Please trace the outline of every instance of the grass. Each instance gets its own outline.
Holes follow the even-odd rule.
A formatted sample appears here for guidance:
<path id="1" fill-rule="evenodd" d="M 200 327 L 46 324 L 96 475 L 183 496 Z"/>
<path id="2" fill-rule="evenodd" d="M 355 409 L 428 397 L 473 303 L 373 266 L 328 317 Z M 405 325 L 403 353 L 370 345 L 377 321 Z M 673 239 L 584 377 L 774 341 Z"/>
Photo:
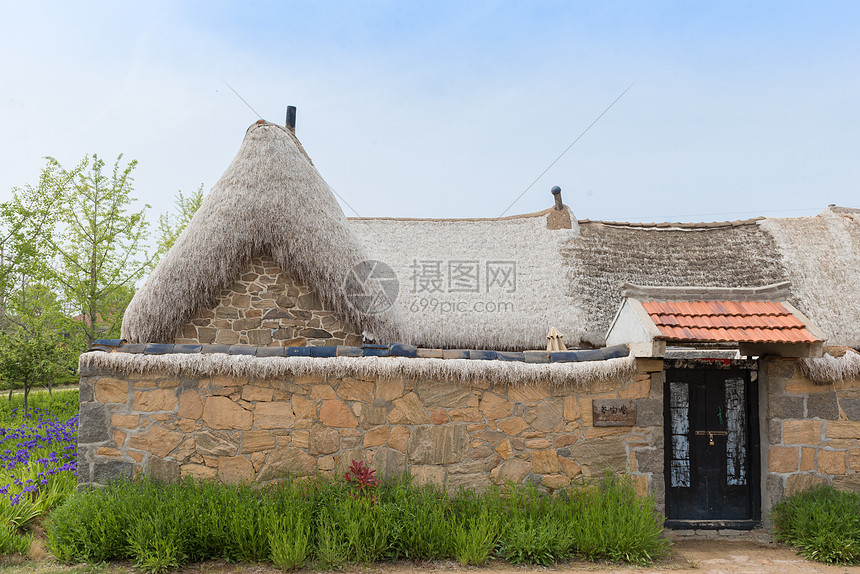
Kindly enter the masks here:
<path id="1" fill-rule="evenodd" d="M 48 520 L 48 547 L 62 562 L 73 563 L 128 560 L 147 572 L 161 572 L 192 562 L 220 559 L 238 563 L 271 561 L 284 570 L 306 567 L 336 568 L 349 563 L 376 563 L 407 558 L 415 560 L 456 558 L 462 565 L 479 565 L 496 556 L 514 563 L 545 565 L 574 558 L 607 559 L 643 565 L 666 555 L 670 545 L 662 536 L 662 525 L 650 499 L 638 499 L 629 480 L 609 476 L 599 485 L 552 496 L 514 485 L 479 493 L 463 490 L 451 498 L 437 488 L 413 486 L 406 477 L 357 491 L 344 480 L 285 481 L 264 491 L 247 486 L 186 481 L 169 485 L 145 481 L 121 481 L 97 490 L 75 493 Z"/>
<path id="2" fill-rule="evenodd" d="M 860 493 L 839 491 L 829 486 L 821 486 L 790 496 L 773 507 L 772 514 L 774 525 L 774 537 L 779 541 L 795 547 L 800 554 L 808 559 L 837 565 L 860 564 Z"/>

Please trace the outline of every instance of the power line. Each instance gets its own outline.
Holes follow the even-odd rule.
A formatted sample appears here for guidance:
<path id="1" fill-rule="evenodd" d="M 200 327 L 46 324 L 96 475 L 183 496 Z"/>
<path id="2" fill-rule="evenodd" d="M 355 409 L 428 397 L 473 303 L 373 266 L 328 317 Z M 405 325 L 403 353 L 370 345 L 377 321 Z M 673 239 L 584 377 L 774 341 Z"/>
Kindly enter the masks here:
<path id="1" fill-rule="evenodd" d="M 227 81 L 222 78 L 222 80 L 227 86 L 254 114 L 258 116 L 259 119 L 263 119 L 261 115 L 252 107 L 250 105 Z"/>
<path id="2" fill-rule="evenodd" d="M 529 191 L 561 158 L 588 132 L 635 84 L 635 80 L 581 133 L 547 168 L 514 200 L 498 217 L 502 217 Z"/>

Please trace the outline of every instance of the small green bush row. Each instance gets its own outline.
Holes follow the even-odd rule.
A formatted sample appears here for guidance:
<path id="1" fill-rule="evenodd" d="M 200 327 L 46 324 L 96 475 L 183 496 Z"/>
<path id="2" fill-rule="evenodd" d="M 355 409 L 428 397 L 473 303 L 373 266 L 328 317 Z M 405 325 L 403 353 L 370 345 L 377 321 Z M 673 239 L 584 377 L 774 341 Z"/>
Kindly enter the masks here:
<path id="1" fill-rule="evenodd" d="M 794 546 L 802 556 L 809 559 L 839 565 L 860 563 L 860 493 L 839 491 L 829 486 L 820 486 L 787 498 L 773 507 L 772 514 L 774 525 L 774 536 L 778 541 Z"/>
<path id="2" fill-rule="evenodd" d="M 235 562 L 272 561 L 283 569 L 297 568 L 311 561 L 326 569 L 352 562 L 374 562 L 404 558 L 418 560 L 455 558 L 463 564 L 481 564 L 494 554 L 516 564 L 547 564 L 576 557 L 646 563 L 667 553 L 669 544 L 662 534 L 662 519 L 654 509 L 653 500 L 637 498 L 629 480 L 610 476 L 595 486 L 571 490 L 550 496 L 531 488 L 509 486 L 480 493 L 463 490 L 452 498 L 438 488 L 413 486 L 406 477 L 357 491 L 345 480 L 285 481 L 266 490 L 188 481 L 166 485 L 143 481 L 114 483 L 104 488 L 75 494 L 52 514 L 48 527 L 48 547 L 61 561 L 96 563 L 109 560 L 130 560 L 147 571 L 161 571 L 187 563 L 220 558 Z"/>

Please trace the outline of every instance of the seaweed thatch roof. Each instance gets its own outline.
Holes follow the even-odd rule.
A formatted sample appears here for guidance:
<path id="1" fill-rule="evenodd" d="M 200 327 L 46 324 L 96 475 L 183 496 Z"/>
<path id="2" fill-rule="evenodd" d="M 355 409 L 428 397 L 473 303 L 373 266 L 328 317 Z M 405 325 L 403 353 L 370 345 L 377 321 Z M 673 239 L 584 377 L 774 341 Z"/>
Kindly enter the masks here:
<path id="1" fill-rule="evenodd" d="M 545 345 L 545 335 L 551 326 L 564 333 L 566 345 L 603 346 L 607 330 L 624 297 L 623 292 L 626 283 L 644 286 L 761 287 L 790 281 L 788 300 L 823 330 L 830 345 L 860 346 L 860 210 L 832 207 L 813 217 L 779 219 L 761 218 L 735 222 L 642 224 L 581 220 L 570 229 L 549 229 L 545 212 L 525 217 L 493 220 L 447 220 L 369 219 L 351 220 L 352 226 L 372 256 L 391 265 L 406 288 L 413 289 L 421 261 L 442 261 L 443 272 L 450 261 L 515 261 L 517 287 L 513 293 L 488 293 L 482 283 L 480 293 L 406 293 L 397 301 L 409 319 L 409 332 L 412 343 L 430 346 L 475 346 L 497 348 L 539 348 Z M 414 302 L 432 295 L 439 301 L 467 301 L 466 312 L 434 312 Z M 473 302 L 509 301 L 514 305 L 505 312 L 483 313 L 472 310 Z"/>
<path id="2" fill-rule="evenodd" d="M 351 325 L 385 339 L 400 339 L 402 322 L 396 308 L 383 313 L 363 314 L 350 303 L 342 287 L 348 271 L 368 257 L 355 237 L 329 187 L 314 167 L 293 133 L 285 127 L 261 121 L 250 127 L 234 160 L 210 192 L 186 229 L 129 304 L 123 320 L 122 336 L 132 342 L 171 342 L 178 331 L 200 308 L 212 306 L 220 292 L 232 283 L 257 253 L 269 253 L 279 266 L 315 288 L 323 303 Z"/>
<path id="3" fill-rule="evenodd" d="M 514 350 L 546 348 L 546 334 L 552 327 L 564 333 L 566 346 L 603 346 L 609 325 L 621 304 L 625 286 L 698 286 L 712 288 L 755 288 L 789 282 L 788 301 L 822 329 L 829 345 L 860 346 L 860 210 L 832 207 L 813 217 L 708 223 L 642 224 L 577 220 L 566 206 L 528 215 L 491 219 L 346 219 L 332 193 L 290 129 L 261 121 L 250 127 L 235 159 L 204 201 L 191 223 L 131 302 L 123 320 L 123 337 L 132 342 L 172 342 L 177 332 L 200 309 L 213 305 L 218 294 L 233 282 L 255 253 L 269 253 L 279 266 L 313 288 L 325 305 L 357 330 L 372 333 L 380 343 L 400 342 L 427 347 Z M 365 314 L 353 305 L 355 291 L 346 296 L 344 279 L 367 258 L 388 264 L 399 282 L 399 295 L 392 309 Z M 386 277 L 384 265 L 358 268 Z"/>

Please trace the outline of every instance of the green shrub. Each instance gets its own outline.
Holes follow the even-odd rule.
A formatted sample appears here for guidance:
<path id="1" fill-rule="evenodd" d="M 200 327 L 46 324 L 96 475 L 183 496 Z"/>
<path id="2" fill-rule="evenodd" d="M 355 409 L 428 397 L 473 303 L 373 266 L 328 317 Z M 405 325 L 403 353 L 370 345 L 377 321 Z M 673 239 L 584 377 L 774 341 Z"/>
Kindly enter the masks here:
<path id="1" fill-rule="evenodd" d="M 548 565 L 573 556 L 644 563 L 665 553 L 668 546 L 651 500 L 637 498 L 629 481 L 609 476 L 601 485 L 550 496 L 532 487 L 491 488 L 481 494 L 463 489 L 452 498 L 436 487 L 416 487 L 404 477 L 357 490 L 341 480 L 286 481 L 266 489 L 189 481 L 164 485 L 148 481 L 120 481 L 103 488 L 77 493 L 54 512 L 48 524 L 48 546 L 61 561 L 95 563 L 110 560 L 129 560 L 148 572 L 159 572 L 193 562 L 219 558 L 237 562 L 273 561 L 280 569 L 297 569 L 313 561 L 321 567 L 336 568 L 348 562 L 368 563 L 401 558 L 428 559 L 456 558 L 464 565 L 484 564 L 494 554 L 516 564 Z"/>
<path id="2" fill-rule="evenodd" d="M 794 546 L 802 556 L 809 559 L 839 565 L 860 563 L 860 493 L 839 491 L 829 486 L 822 486 L 790 496 L 773 507 L 772 514 L 774 525 L 774 536 L 778 541 Z"/>
<path id="3" fill-rule="evenodd" d="M 33 541 L 33 534 L 19 534 L 14 526 L 7 523 L 0 523 L 0 555 L 13 554 L 13 553 L 22 554 L 26 554 L 30 547 Z"/>
<path id="4" fill-rule="evenodd" d="M 566 526 L 571 552 L 588 560 L 606 559 L 637 564 L 646 564 L 667 554 L 670 543 L 663 535 L 663 517 L 656 512 L 652 497 L 641 498 L 636 495 L 635 489 L 629 477 L 612 475 L 608 473 L 599 484 L 578 489 L 569 489 L 561 520 Z"/>
<path id="5" fill-rule="evenodd" d="M 454 557 L 463 565 L 479 565 L 485 563 L 493 551 L 502 533 L 502 511 L 504 503 L 499 489 L 491 489 L 483 493 L 476 493 L 470 490 L 460 490 L 454 501 L 454 518 L 452 522 L 452 549 Z"/>
<path id="6" fill-rule="evenodd" d="M 313 490 L 309 488 L 301 488 L 294 483 L 287 483 L 277 490 L 266 510 L 267 533 L 273 561 L 279 568 L 289 570 L 301 567 L 309 558 L 313 548 L 312 523 Z"/>

